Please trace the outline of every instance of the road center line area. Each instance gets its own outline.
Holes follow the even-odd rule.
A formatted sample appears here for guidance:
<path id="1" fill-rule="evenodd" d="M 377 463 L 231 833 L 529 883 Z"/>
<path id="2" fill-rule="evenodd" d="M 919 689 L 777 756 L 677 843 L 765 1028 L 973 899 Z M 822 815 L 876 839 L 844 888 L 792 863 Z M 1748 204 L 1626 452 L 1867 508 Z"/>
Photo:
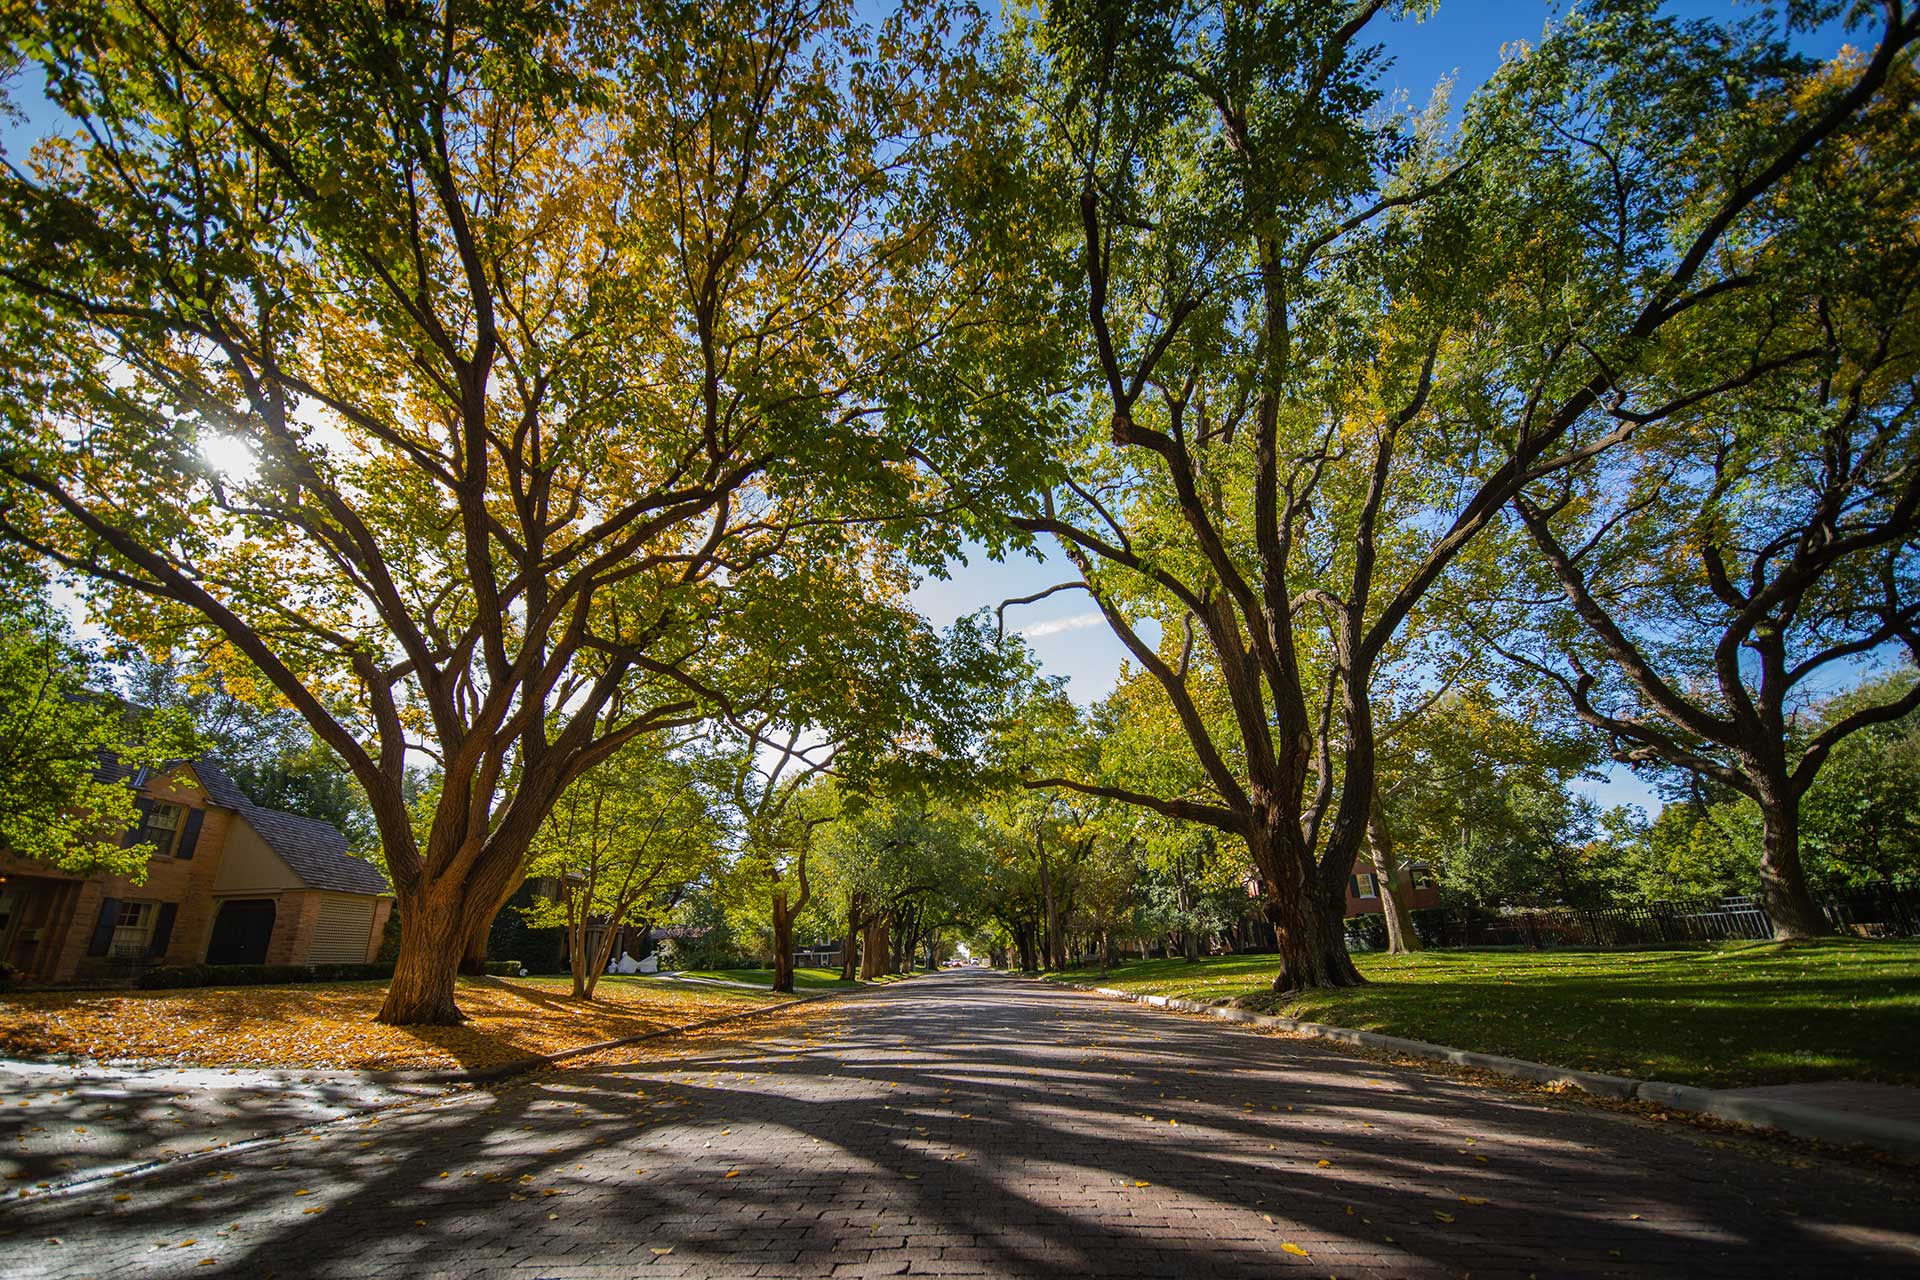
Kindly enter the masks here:
<path id="1" fill-rule="evenodd" d="M 0 1272 L 12 1280 L 97 1276 L 508 1277 L 984 1275 L 1365 1276 L 1920 1275 L 1920 1214 L 1911 1182 L 1765 1144 L 1347 1055 L 1320 1042 L 1255 1034 L 999 976 L 953 973 L 882 988 L 835 1006 L 624 1060 L 610 1059 L 337 1124 L 296 1141 L 227 1154 L 55 1200 L 18 1199 L 0 1211 Z"/>

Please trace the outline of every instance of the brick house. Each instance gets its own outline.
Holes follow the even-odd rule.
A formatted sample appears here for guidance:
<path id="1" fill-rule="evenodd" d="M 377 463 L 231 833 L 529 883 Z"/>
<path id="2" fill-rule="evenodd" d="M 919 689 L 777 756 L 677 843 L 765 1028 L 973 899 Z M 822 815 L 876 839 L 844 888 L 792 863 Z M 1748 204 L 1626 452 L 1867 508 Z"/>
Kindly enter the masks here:
<path id="1" fill-rule="evenodd" d="M 1380 893 L 1380 878 L 1372 864 L 1362 858 L 1356 860 L 1346 887 L 1346 917 L 1383 913 L 1384 908 Z M 1412 887 L 1407 906 L 1411 911 L 1440 905 L 1440 895 L 1435 881 L 1426 863 L 1415 862 L 1407 868 Z"/>
<path id="2" fill-rule="evenodd" d="M 388 883 L 374 866 L 349 854 L 343 833 L 328 823 L 255 805 L 216 764 L 203 758 L 151 772 L 106 763 L 96 776 L 135 787 L 140 820 L 125 841 L 153 845 L 144 883 L 136 884 L 123 876 L 71 876 L 40 863 L 0 855 L 0 958 L 27 982 L 58 983 L 121 979 L 152 965 L 365 962 L 375 958 L 393 903 Z"/>

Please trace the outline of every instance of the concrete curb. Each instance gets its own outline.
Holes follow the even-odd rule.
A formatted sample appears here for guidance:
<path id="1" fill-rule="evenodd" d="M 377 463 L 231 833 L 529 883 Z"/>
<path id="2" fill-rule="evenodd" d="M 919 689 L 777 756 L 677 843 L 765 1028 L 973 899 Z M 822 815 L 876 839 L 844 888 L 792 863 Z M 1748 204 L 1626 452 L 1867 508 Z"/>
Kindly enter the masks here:
<path id="1" fill-rule="evenodd" d="M 438 1094 L 356 1111 L 281 1132 L 257 1136 L 167 1158 L 96 1168 L 56 1182 L 46 1188 L 20 1189 L 18 1194 L 0 1197 L 0 1213 L 10 1207 L 83 1193 L 105 1184 L 121 1185 L 162 1171 L 214 1158 L 293 1141 L 341 1124 L 409 1108 L 432 1105 L 445 1100 Z M 676 1035 L 820 1001 L 861 994 L 864 989 L 825 992 L 567 1050 L 464 1071 L 400 1071 L 360 1073 L 370 1080 L 392 1084 L 458 1085 L 488 1083 L 537 1070 L 574 1057 Z"/>
<path id="2" fill-rule="evenodd" d="M 1752 1097 L 1664 1082 L 1588 1072 L 1348 1028 L 1250 1012 L 1228 1006 L 1157 995 L 1144 995 L 1053 980 L 1035 979 L 1051 985 L 1179 1012 L 1203 1014 L 1235 1023 L 1296 1033 L 1409 1057 L 1441 1061 L 1531 1082 L 1575 1088 L 1600 1097 L 1641 1102 L 1833 1144 L 1866 1146 L 1911 1160 L 1920 1160 L 1920 1124 L 1806 1104 Z"/>

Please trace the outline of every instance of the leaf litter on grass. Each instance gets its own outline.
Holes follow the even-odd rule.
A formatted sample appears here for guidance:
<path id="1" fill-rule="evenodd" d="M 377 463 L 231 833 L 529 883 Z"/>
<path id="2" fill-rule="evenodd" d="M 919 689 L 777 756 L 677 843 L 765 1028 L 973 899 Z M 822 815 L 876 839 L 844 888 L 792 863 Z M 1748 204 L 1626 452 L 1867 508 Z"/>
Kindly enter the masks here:
<path id="1" fill-rule="evenodd" d="M 193 989 L 181 991 L 48 992 L 0 998 L 0 1053 L 25 1058 L 73 1057 L 100 1060 L 153 1060 L 193 1066 L 276 1066 L 318 1069 L 442 1069 L 482 1067 L 660 1030 L 782 1001 L 746 993 L 602 985 L 593 1004 L 576 1003 L 548 985 L 494 980 L 462 981 L 457 999 L 469 1021 L 456 1027 L 393 1028 L 373 1021 L 385 990 L 378 984 Z"/>

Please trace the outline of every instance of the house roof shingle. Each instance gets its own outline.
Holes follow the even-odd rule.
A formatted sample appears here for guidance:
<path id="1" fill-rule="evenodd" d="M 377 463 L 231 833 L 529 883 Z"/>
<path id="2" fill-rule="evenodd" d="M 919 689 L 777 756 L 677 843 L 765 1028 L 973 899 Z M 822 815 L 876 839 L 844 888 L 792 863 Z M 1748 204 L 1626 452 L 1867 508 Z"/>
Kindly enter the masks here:
<path id="1" fill-rule="evenodd" d="M 377 867 L 349 853 L 345 836 L 329 822 L 257 806 L 217 764 L 203 756 L 189 762 L 213 803 L 238 812 L 308 887 L 353 893 L 380 895 L 392 892 L 388 883 Z"/>

